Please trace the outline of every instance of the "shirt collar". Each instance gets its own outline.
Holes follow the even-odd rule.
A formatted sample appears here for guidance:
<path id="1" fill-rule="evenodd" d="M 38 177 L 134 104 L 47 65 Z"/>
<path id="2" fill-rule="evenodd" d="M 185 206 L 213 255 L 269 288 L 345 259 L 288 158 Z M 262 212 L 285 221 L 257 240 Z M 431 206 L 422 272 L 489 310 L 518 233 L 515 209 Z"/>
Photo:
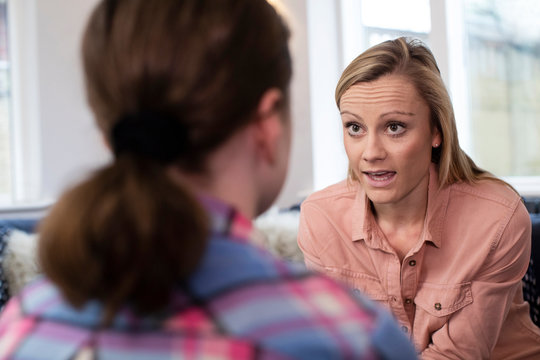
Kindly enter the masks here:
<path id="1" fill-rule="evenodd" d="M 441 188 L 439 186 L 437 165 L 432 163 L 429 170 L 428 202 L 424 227 L 424 241 L 430 241 L 437 247 L 441 247 L 443 221 L 445 216 L 449 197 L 449 187 Z M 352 241 L 364 240 L 368 246 L 375 248 L 382 248 L 381 236 L 373 236 L 374 227 L 373 225 L 374 219 L 369 200 L 362 188 L 359 185 L 357 193 L 353 206 L 352 227 Z"/>
<path id="2" fill-rule="evenodd" d="M 449 201 L 450 187 L 446 186 L 441 188 L 439 183 L 438 168 L 436 164 L 431 164 L 430 169 L 430 177 L 428 191 L 428 204 L 426 213 L 425 228 L 425 241 L 431 241 L 436 247 L 440 247 L 442 242 L 442 233 L 443 225 Z"/>
<path id="3" fill-rule="evenodd" d="M 209 216 L 211 232 L 214 235 L 219 235 L 239 239 L 247 240 L 250 238 L 253 231 L 253 225 L 251 220 L 239 212 L 234 208 L 218 199 L 207 195 L 200 195 L 197 197 Z"/>
<path id="4" fill-rule="evenodd" d="M 353 206 L 352 213 L 352 241 L 361 240 L 369 241 L 370 237 L 369 235 L 371 231 L 372 227 L 371 219 L 373 218 L 372 213 L 370 207 L 370 203 L 362 187 L 358 185 L 358 190 L 356 196 Z"/>

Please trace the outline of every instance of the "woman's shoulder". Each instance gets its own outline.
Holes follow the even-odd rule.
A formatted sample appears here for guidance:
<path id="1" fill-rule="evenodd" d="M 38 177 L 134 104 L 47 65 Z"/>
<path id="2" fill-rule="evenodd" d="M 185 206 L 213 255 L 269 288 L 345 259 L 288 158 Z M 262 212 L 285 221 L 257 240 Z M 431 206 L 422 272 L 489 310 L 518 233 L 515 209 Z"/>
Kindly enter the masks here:
<path id="1" fill-rule="evenodd" d="M 520 195 L 512 188 L 507 184 L 502 181 L 494 179 L 485 179 L 472 183 L 467 183 L 463 182 L 450 185 L 452 195 L 460 195 L 464 198 L 474 200 L 477 205 L 494 206 L 514 210 L 522 201 Z"/>
<path id="2" fill-rule="evenodd" d="M 449 216 L 458 219 L 465 217 L 471 218 L 471 223 L 478 225 L 479 222 L 486 226 L 499 227 L 499 226 L 506 227 L 512 224 L 518 228 L 523 228 L 530 227 L 530 218 L 521 197 L 513 188 L 501 181 L 488 179 L 479 181 L 475 183 L 462 183 L 450 185 L 449 204 L 447 214 L 453 214 L 460 213 L 460 216 Z M 472 220 L 477 218 L 477 222 Z"/>
<path id="3" fill-rule="evenodd" d="M 359 189 L 359 185 L 355 182 L 345 179 L 335 184 L 328 186 L 325 188 L 314 192 L 310 195 L 303 201 L 302 205 L 309 204 L 322 204 L 326 202 L 347 201 L 354 201 Z"/>

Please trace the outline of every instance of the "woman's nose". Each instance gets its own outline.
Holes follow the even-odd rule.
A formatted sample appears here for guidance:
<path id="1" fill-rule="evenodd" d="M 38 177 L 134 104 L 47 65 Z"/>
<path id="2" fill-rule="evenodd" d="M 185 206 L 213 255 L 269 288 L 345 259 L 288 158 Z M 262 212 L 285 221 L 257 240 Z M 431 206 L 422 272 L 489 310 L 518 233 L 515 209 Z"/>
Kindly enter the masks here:
<path id="1" fill-rule="evenodd" d="M 363 160 L 368 161 L 366 162 L 371 162 L 379 160 L 383 160 L 386 156 L 386 152 L 382 140 L 375 134 L 367 134 L 365 141 L 365 146 L 363 150 L 362 156 Z"/>

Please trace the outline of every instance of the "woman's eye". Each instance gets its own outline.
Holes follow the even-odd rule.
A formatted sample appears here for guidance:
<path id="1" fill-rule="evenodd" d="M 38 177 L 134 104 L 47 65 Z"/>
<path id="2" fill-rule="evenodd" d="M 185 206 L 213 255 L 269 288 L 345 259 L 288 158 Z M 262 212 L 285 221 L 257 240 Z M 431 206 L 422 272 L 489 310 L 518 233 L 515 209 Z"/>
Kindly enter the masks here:
<path id="1" fill-rule="evenodd" d="M 357 136 L 362 134 L 363 130 L 361 126 L 359 124 L 353 123 L 348 123 L 350 124 L 346 124 L 347 132 L 348 130 L 349 135 L 353 136 Z"/>
<path id="2" fill-rule="evenodd" d="M 405 129 L 404 125 L 397 123 L 392 123 L 388 125 L 387 130 L 388 128 L 388 133 L 392 135 L 397 135 L 402 134 L 405 130 Z"/>

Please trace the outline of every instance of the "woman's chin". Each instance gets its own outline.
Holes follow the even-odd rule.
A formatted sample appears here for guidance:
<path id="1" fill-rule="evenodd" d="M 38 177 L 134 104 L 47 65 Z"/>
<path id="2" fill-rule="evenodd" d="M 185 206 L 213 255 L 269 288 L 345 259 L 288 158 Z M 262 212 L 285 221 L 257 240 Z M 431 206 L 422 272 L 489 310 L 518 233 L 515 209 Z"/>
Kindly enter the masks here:
<path id="1" fill-rule="evenodd" d="M 396 197 L 394 192 L 393 191 L 378 189 L 374 189 L 370 190 L 366 190 L 366 194 L 369 200 L 375 205 L 384 205 L 393 203 L 396 201 Z"/>

